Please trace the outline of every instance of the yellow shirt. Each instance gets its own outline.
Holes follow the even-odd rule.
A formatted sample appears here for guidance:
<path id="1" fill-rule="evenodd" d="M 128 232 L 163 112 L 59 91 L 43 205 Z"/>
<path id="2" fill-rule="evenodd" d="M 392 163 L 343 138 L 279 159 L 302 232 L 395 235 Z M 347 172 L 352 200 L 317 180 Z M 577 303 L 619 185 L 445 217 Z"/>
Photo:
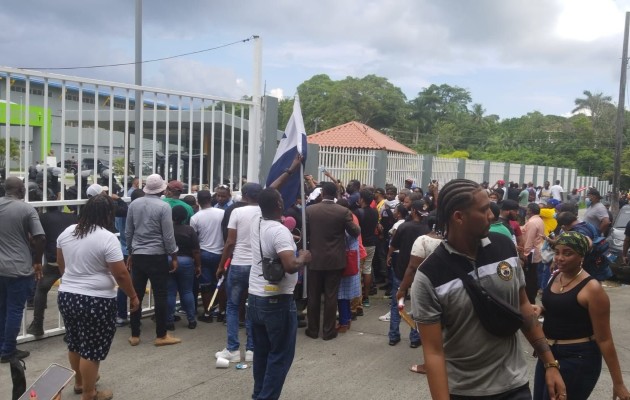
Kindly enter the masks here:
<path id="1" fill-rule="evenodd" d="M 540 208 L 540 216 L 543 221 L 545 229 L 545 236 L 548 236 L 551 232 L 555 230 L 557 226 L 557 221 L 554 217 L 556 210 L 553 208 Z"/>

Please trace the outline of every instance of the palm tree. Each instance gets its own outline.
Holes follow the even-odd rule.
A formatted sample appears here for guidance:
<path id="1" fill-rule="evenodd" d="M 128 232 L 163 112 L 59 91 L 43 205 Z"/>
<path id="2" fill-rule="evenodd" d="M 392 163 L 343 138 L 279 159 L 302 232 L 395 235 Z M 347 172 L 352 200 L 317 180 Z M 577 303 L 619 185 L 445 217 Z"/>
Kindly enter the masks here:
<path id="1" fill-rule="evenodd" d="M 606 121 L 609 119 L 614 117 L 614 113 L 606 112 L 615 107 L 613 106 L 611 96 L 605 96 L 602 92 L 594 94 L 587 90 L 583 92 L 586 98 L 576 98 L 575 101 L 576 108 L 572 109 L 572 113 L 575 113 L 579 111 L 589 111 L 593 128 L 593 132 L 596 139 L 602 139 L 611 137 L 613 132 L 611 127 L 614 126 L 614 121 Z M 597 140 L 594 146 L 597 147 Z"/>

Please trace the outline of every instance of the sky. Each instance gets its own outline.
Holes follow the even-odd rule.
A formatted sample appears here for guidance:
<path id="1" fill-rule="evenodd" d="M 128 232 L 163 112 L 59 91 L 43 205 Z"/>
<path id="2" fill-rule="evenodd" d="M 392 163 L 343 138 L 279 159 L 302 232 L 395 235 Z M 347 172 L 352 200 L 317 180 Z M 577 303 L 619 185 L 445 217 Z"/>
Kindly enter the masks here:
<path id="1" fill-rule="evenodd" d="M 570 115 L 575 100 L 586 90 L 618 98 L 625 12 L 630 10 L 630 0 L 329 0 L 310 1 L 280 0 L 183 0 L 179 1 L 145 0 L 143 4 L 143 59 L 148 60 L 208 49 L 236 42 L 232 45 L 197 54 L 143 65 L 143 84 L 151 86 L 233 98 L 251 95 L 255 63 L 253 42 L 243 40 L 256 35 L 262 39 L 262 74 L 265 93 L 281 98 L 295 96 L 297 86 L 317 74 L 325 74 L 336 80 L 373 74 L 384 77 L 403 90 L 409 101 L 430 84 L 459 86 L 470 91 L 474 102 L 482 104 L 488 114 L 496 114 L 503 118 L 517 117 L 533 111 L 558 115 Z M 54 0 L 5 0 L 0 11 L 0 64 L 11 67 L 38 68 L 87 66 L 133 62 L 135 58 L 135 0 Z M 68 75 L 129 83 L 134 82 L 134 66 L 49 71 Z"/>

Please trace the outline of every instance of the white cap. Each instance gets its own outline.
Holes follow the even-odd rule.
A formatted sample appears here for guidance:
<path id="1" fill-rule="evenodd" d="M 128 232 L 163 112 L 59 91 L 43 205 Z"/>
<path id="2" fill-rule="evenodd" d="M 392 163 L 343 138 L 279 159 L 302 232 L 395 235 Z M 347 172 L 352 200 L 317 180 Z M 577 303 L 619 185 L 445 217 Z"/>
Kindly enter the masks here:
<path id="1" fill-rule="evenodd" d="M 100 185 L 95 183 L 88 187 L 88 188 L 86 191 L 87 196 L 89 197 L 93 197 L 98 195 L 102 193 L 103 191 L 103 187 Z"/>

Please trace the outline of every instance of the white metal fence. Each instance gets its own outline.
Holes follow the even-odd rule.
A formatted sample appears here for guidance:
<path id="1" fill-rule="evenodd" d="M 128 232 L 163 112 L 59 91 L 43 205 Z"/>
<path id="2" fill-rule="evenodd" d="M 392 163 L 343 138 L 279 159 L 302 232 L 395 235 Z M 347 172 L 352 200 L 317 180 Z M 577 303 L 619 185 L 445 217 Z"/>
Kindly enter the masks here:
<path id="1" fill-rule="evenodd" d="M 578 177 L 576 169 L 529 165 L 514 163 L 492 162 L 480 160 L 463 160 L 437 157 L 419 154 L 405 154 L 388 151 L 384 153 L 386 162 L 379 163 L 376 150 L 359 149 L 321 146 L 319 150 L 318 164 L 326 168 L 338 179 L 345 183 L 352 179 L 357 179 L 368 185 L 375 185 L 376 172 L 381 168 L 385 169 L 385 183 L 401 188 L 406 178 L 411 177 L 419 184 L 436 178 L 441 185 L 460 176 L 479 182 L 488 181 L 491 187 L 497 180 L 512 181 L 521 184 L 531 182 L 536 186 L 543 186 L 546 181 L 553 183 L 558 179 L 566 192 L 583 187 L 597 187 L 603 195 L 612 189 L 608 181 L 601 181 L 595 177 Z M 325 178 L 320 171 L 319 176 L 320 180 Z"/>
<path id="2" fill-rule="evenodd" d="M 345 183 L 353 179 L 357 179 L 363 183 L 374 182 L 375 162 L 375 151 L 363 149 L 348 149 L 333 147 L 325 147 L 321 146 L 319 153 L 319 162 L 320 166 L 325 167 L 335 178 L 340 180 Z M 319 174 L 319 180 L 325 180 L 323 173 L 320 169 Z"/>
<path id="3" fill-rule="evenodd" d="M 160 173 L 166 180 L 176 179 L 183 182 L 190 192 L 194 184 L 213 189 L 217 184 L 226 183 L 239 190 L 242 176 L 254 181 L 258 178 L 258 156 L 260 141 L 260 105 L 252 101 L 230 99 L 214 96 L 31 71 L 0 67 L 0 139 L 6 148 L 0 156 L 0 168 L 5 168 L 0 180 L 12 175 L 23 177 L 33 191 L 27 191 L 27 199 L 34 207 L 82 205 L 86 200 L 85 190 L 90 183 L 98 182 L 109 187 L 109 192 L 114 194 L 117 181 L 121 188 L 121 195 L 126 196 L 126 187 L 131 177 L 143 178 L 152 173 Z M 35 181 L 37 170 L 47 167 L 51 175 L 39 187 Z M 58 316 L 56 326 L 47 325 L 46 336 L 63 332 L 62 319 Z M 33 336 L 25 334 L 26 319 L 18 341 L 32 340 Z M 142 95 L 138 121 L 136 118 L 136 93 Z M 135 149 L 135 134 L 140 134 L 139 149 Z M 55 200 L 46 195 L 50 190 L 57 196 Z M 137 150 L 141 157 L 134 159 L 133 154 Z M 67 191 L 73 185 L 77 191 Z M 39 192 L 43 198 L 34 198 Z"/>

